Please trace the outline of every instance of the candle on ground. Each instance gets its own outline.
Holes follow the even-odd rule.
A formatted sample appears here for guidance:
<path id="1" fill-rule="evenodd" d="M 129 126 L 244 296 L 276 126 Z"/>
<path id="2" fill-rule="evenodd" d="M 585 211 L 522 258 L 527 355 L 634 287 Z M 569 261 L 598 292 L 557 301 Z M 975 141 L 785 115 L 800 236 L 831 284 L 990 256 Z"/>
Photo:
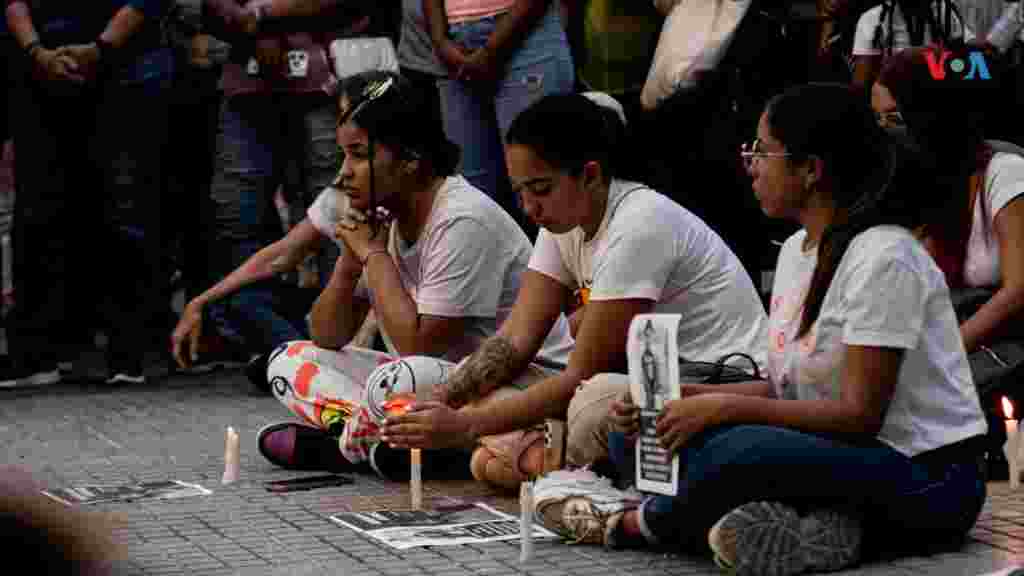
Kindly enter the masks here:
<path id="1" fill-rule="evenodd" d="M 533 559 L 534 551 L 532 530 L 533 514 L 533 485 L 531 481 L 526 481 L 521 484 L 520 493 L 520 506 L 521 510 L 520 527 L 521 548 L 520 563 L 528 562 Z"/>
<path id="2" fill-rule="evenodd" d="M 229 484 L 238 480 L 239 474 L 239 434 L 231 427 L 226 428 L 225 449 L 225 467 L 222 479 L 222 484 Z"/>
<path id="3" fill-rule="evenodd" d="M 1020 480 L 1019 475 L 1019 462 L 1018 458 L 1019 442 L 1019 437 L 1018 422 L 1014 417 L 1014 411 L 1012 402 L 1004 396 L 1002 399 L 1002 405 L 1004 413 L 1007 439 L 1003 449 L 1009 465 L 1009 479 L 1011 489 L 1018 489 Z"/>

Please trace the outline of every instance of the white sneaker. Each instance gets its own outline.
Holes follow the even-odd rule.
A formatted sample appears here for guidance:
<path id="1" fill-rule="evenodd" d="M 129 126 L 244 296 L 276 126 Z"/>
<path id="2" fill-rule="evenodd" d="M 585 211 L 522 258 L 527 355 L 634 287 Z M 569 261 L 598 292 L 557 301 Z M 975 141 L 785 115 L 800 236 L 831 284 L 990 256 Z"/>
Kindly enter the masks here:
<path id="1" fill-rule="evenodd" d="M 709 531 L 708 540 L 717 565 L 738 575 L 790 576 L 810 571 L 825 572 L 840 570 L 859 561 L 862 533 L 860 519 L 833 510 L 819 509 L 801 518 L 792 507 L 772 502 L 752 502 L 739 507 L 724 515 Z"/>
<path id="2" fill-rule="evenodd" d="M 115 384 L 119 383 L 134 384 L 143 384 L 146 382 L 146 378 L 144 374 L 133 374 L 118 372 L 106 380 L 106 384 Z"/>
<path id="3" fill-rule="evenodd" d="M 554 471 L 541 477 L 535 483 L 534 492 L 535 506 L 534 515 L 539 523 L 575 543 L 600 544 L 613 549 L 617 544 L 613 536 L 625 513 L 636 508 L 642 500 L 642 496 L 634 491 L 624 491 L 616 489 L 609 479 L 600 477 L 588 469 Z"/>

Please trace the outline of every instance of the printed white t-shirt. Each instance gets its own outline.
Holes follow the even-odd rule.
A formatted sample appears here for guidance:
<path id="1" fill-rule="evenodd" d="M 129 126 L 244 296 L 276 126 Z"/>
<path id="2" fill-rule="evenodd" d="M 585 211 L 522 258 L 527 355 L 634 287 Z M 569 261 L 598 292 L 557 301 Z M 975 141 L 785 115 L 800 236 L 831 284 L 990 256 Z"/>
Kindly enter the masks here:
<path id="1" fill-rule="evenodd" d="M 989 163 L 984 176 L 983 194 L 979 194 L 974 204 L 973 218 L 967 247 L 964 270 L 964 280 L 966 285 L 973 287 L 986 287 L 997 288 L 1001 282 L 1001 275 L 998 240 L 995 236 L 995 218 L 1002 209 L 1013 200 L 1024 194 L 1024 158 L 1015 154 L 995 153 Z"/>
<path id="2" fill-rule="evenodd" d="M 817 261 L 817 248 L 803 251 L 804 229 L 794 234 L 784 243 L 779 256 L 771 302 L 768 373 L 779 399 L 839 399 L 844 345 L 887 347 L 906 350 L 903 361 L 878 439 L 908 457 L 987 432 L 987 427 L 973 382 L 944 275 L 920 243 L 907 230 L 893 226 L 877 226 L 857 235 L 851 242 L 839 264 L 824 299 L 819 316 L 806 336 L 796 340 L 811 277 Z"/>
<path id="3" fill-rule="evenodd" d="M 753 282 L 735 255 L 718 235 L 696 216 L 672 200 L 642 184 L 617 179 L 612 181 L 603 219 L 593 238 L 586 242 L 582 228 L 556 235 L 541 229 L 528 267 L 554 279 L 573 291 L 582 287 L 590 290 L 589 300 L 649 299 L 655 301 L 653 312 L 683 315 L 678 330 L 679 356 L 684 360 L 712 362 L 729 353 L 746 353 L 764 366 L 764 341 L 767 335 L 767 317 Z"/>
<path id="4" fill-rule="evenodd" d="M 853 56 L 872 56 L 881 55 L 885 52 L 882 47 L 888 46 L 889 22 L 885 22 L 879 27 L 883 7 L 879 5 L 865 11 L 860 17 L 857 23 L 852 52 Z M 897 6 L 890 12 L 892 23 L 892 52 L 894 53 L 913 46 L 908 28 L 902 13 Z M 952 38 L 963 38 L 966 43 L 976 38 L 974 32 L 968 27 L 963 25 L 960 19 L 954 13 L 950 23 L 950 33 Z M 932 42 L 930 28 L 926 25 L 922 45 L 927 45 Z M 933 7 L 933 11 L 937 16 L 937 22 L 942 26 L 943 20 L 939 15 L 942 10 Z M 880 31 L 879 44 L 874 43 L 876 31 Z"/>
<path id="5" fill-rule="evenodd" d="M 526 268 L 531 250 L 531 244 L 523 231 L 499 205 L 460 176 L 447 177 L 436 194 L 430 215 L 419 239 L 411 244 L 404 239 L 396 226 L 392 226 L 388 249 L 394 260 L 404 288 L 416 303 L 418 314 L 469 319 L 464 334 L 443 357 L 455 363 L 475 350 L 485 339 L 494 334 L 510 313 L 519 289 L 520 275 Z M 314 228 L 333 240 L 335 227 L 348 200 L 342 192 L 329 188 L 319 195 L 307 212 Z M 555 367 L 566 367 L 573 344 L 566 318 L 561 315 L 538 353 L 537 362 Z M 375 300 L 364 275 L 357 284 L 355 295 L 374 304 Z M 395 351 L 390 339 L 384 334 L 389 350 Z"/>

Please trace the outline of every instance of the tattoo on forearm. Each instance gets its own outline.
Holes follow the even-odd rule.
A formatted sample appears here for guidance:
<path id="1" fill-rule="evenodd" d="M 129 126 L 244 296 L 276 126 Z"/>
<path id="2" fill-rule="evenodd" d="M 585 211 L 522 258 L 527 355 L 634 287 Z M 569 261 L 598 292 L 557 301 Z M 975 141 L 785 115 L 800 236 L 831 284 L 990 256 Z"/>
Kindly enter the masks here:
<path id="1" fill-rule="evenodd" d="M 514 376 L 515 364 L 515 350 L 510 341 L 502 336 L 494 336 L 485 341 L 449 378 L 446 384 L 448 403 L 453 406 L 462 406 L 480 398 L 482 387 L 487 384 L 501 385 L 508 382 Z"/>

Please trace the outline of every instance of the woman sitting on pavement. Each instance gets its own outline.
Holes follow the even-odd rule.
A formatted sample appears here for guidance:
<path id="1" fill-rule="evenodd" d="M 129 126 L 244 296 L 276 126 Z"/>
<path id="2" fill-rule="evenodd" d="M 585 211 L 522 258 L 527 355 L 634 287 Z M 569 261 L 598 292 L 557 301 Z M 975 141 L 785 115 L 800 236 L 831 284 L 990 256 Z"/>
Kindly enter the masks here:
<path id="1" fill-rule="evenodd" d="M 506 158 L 513 185 L 526 213 L 541 229 L 514 309 L 496 336 L 488 340 L 456 370 L 442 388 L 437 402 L 415 404 L 407 415 L 388 419 L 381 438 L 397 447 L 437 447 L 472 444 L 482 436 L 528 430 L 550 419 L 569 419 L 566 458 L 570 464 L 584 465 L 606 456 L 605 416 L 612 401 L 629 388 L 625 375 L 593 376 L 616 371 L 626 372 L 626 335 L 635 314 L 654 312 L 681 314 L 679 358 L 712 362 L 734 351 L 749 354 L 760 362 L 765 355 L 756 351 L 767 335 L 767 317 L 753 283 L 733 252 L 709 227 L 690 212 L 647 186 L 615 178 L 617 118 L 613 112 L 581 95 L 553 95 L 540 100 L 515 118 L 509 130 Z M 463 410 L 456 409 L 486 394 L 524 369 L 574 290 L 585 303 L 573 353 L 566 371 L 537 383 L 517 397 Z M 510 488 L 542 470 L 545 453 L 537 435 L 527 432 L 518 446 L 483 446 L 473 458 L 475 477 Z"/>
<path id="2" fill-rule="evenodd" d="M 495 332 L 512 308 L 532 246 L 524 233 L 499 205 L 455 173 L 459 149 L 445 138 L 438 115 L 431 112 L 426 95 L 396 73 L 372 72 L 353 76 L 342 84 L 337 139 L 345 154 L 336 195 L 322 195 L 316 204 L 334 202 L 332 210 L 314 204 L 309 211 L 311 226 L 342 241 L 344 245 L 332 275 L 309 315 L 313 342 L 293 342 L 280 347 L 270 355 L 269 373 L 288 372 L 289 358 L 300 354 L 305 363 L 298 371 L 270 381 L 276 398 L 313 427 L 294 423 L 273 424 L 260 431 L 259 447 L 264 456 L 281 467 L 342 470 L 368 461 L 381 473 L 390 476 L 389 469 L 408 474 L 408 453 L 378 447 L 375 422 L 364 406 L 364 384 L 376 367 L 398 356 L 433 356 L 454 363 L 470 353 Z M 566 318 L 557 313 L 537 343 L 537 362 L 515 378 L 510 377 L 497 384 L 520 387 L 565 366 L 571 345 Z M 372 308 L 391 355 L 349 345 L 354 333 Z M 445 472 L 469 476 L 469 454 L 445 453 L 453 458 L 425 457 L 431 468 L 425 475 Z M 309 363 L 318 377 L 312 380 L 303 368 Z M 516 393 L 507 387 L 497 390 L 505 395 Z"/>
<path id="3" fill-rule="evenodd" d="M 755 194 L 767 216 L 797 220 L 803 227 L 785 242 L 778 259 L 770 315 L 770 335 L 765 341 L 769 380 L 712 386 L 683 385 L 683 399 L 668 401 L 657 422 L 658 443 L 681 459 L 677 496 L 638 496 L 589 479 L 597 488 L 549 499 L 544 479 L 537 486 L 537 511 L 546 523 L 580 540 L 615 547 L 655 544 L 695 551 L 713 550 L 717 563 L 738 573 L 783 575 L 843 569 L 874 553 L 915 554 L 961 544 L 982 508 L 987 493 L 978 457 L 986 428 L 943 274 L 910 229 L 919 225 L 923 204 L 913 195 L 926 175 L 907 151 L 891 156 L 884 135 L 858 93 L 843 85 L 798 85 L 770 101 L 760 121 L 755 142 L 745 150 Z M 638 433 L 637 413 L 628 405 L 618 405 L 609 416 L 616 428 L 610 443 L 627 448 L 612 454 L 623 485 L 634 468 L 628 439 Z"/>
<path id="4" fill-rule="evenodd" d="M 1024 158 L 1019 147 L 1005 143 L 985 140 L 981 130 L 980 103 L 988 100 L 987 82 L 953 82 L 931 79 L 925 49 L 906 50 L 889 58 L 872 90 L 872 105 L 877 115 L 888 127 L 897 124 L 932 158 L 944 187 L 936 197 L 949 200 L 936 203 L 937 217 L 921 231 L 926 246 L 946 275 L 947 284 L 963 296 L 973 291 L 986 298 L 977 308 L 966 306 L 961 312 L 960 331 L 966 351 L 984 367 L 996 353 L 990 348 L 1005 339 L 1022 340 L 1019 324 L 1024 307 Z M 989 421 L 990 462 L 1003 461 L 1002 447 L 1006 440 L 1000 399 L 1004 393 L 1019 400 L 1024 396 L 1006 387 L 1004 378 L 986 378 L 985 372 L 974 371 L 975 382 Z M 1005 363 L 1019 360 L 1007 357 L 1000 360 Z"/>

